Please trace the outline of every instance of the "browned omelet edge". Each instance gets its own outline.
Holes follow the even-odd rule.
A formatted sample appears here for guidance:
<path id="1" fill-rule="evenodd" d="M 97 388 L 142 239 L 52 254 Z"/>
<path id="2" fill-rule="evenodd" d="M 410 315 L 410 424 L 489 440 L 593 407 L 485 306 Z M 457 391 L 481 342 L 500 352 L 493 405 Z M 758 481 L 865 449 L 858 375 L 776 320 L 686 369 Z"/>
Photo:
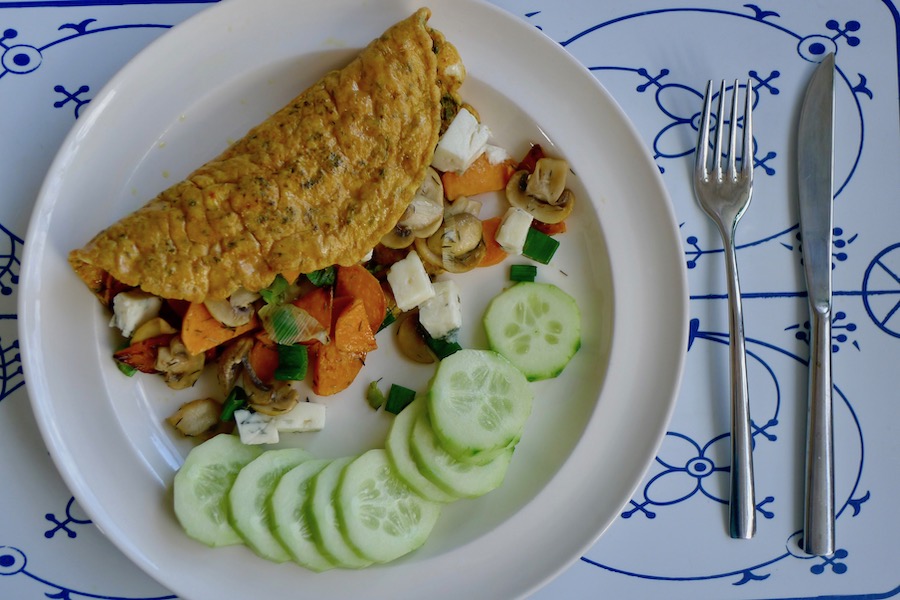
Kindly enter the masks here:
<path id="1" fill-rule="evenodd" d="M 109 305 L 115 294 L 124 289 L 138 288 L 167 299 L 197 302 L 227 297 L 241 286 L 254 292 L 269 285 L 279 273 L 308 272 L 334 264 L 351 264 L 357 262 L 393 227 L 414 195 L 431 161 L 440 131 L 442 114 L 447 120 L 446 105 L 459 105 L 458 89 L 465 75 L 457 67 L 450 76 L 448 67 L 462 65 L 458 52 L 441 33 L 427 26 L 432 11 L 421 8 L 376 39 L 343 69 L 329 73 L 213 160 L 199 168 L 184 181 L 169 188 L 138 210 L 98 234 L 84 247 L 70 252 L 69 261 L 77 275 L 104 304 Z M 198 198 L 192 189 L 214 175 L 217 166 L 245 155 L 262 162 L 270 160 L 252 141 L 264 127 L 283 127 L 294 119 L 312 118 L 317 115 L 288 114 L 315 93 L 335 95 L 333 87 L 322 92 L 323 81 L 339 86 L 341 76 L 353 72 L 365 59 L 379 60 L 389 51 L 391 40 L 400 40 L 406 49 L 415 48 L 428 72 L 427 104 L 416 117 L 416 123 L 428 130 L 419 149 L 406 149 L 402 159 L 413 164 L 408 176 L 391 189 L 389 197 L 363 192 L 364 199 L 377 206 L 363 205 L 374 224 L 364 234 L 336 223 L 326 226 L 312 222 L 311 228 L 320 234 L 309 245 L 322 251 L 312 252 L 307 249 L 302 256 L 290 257 L 290 233 L 278 239 L 284 243 L 269 246 L 267 255 L 261 255 L 259 229 L 249 235 L 247 252 L 229 260 L 205 259 L 203 244 L 192 244 L 188 231 L 166 238 L 166 231 L 180 231 L 171 224 L 192 212 L 204 198 Z M 234 221 L 252 213 L 253 223 L 263 228 L 267 206 L 254 206 L 254 199 L 244 194 L 237 200 L 228 198 L 214 206 L 201 220 L 209 221 L 218 215 L 227 226 L 234 226 Z M 178 252 L 198 254 L 181 263 L 179 269 L 168 267 L 172 272 L 150 277 L 141 264 Z M 136 220 L 149 225 L 142 235 L 151 240 L 130 239 L 129 226 L 134 227 Z M 309 180 L 298 179 L 296 189 L 302 190 Z"/>

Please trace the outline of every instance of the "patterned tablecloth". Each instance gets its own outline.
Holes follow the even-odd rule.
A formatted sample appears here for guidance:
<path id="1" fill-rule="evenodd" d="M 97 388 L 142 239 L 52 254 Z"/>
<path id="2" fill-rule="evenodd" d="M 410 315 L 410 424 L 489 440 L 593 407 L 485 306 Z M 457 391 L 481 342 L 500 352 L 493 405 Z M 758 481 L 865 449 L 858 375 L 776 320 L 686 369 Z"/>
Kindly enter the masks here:
<path id="1" fill-rule="evenodd" d="M 897 510 L 900 489 L 900 106 L 898 52 L 900 17 L 892 0 L 777 2 L 662 0 L 495 0 L 497 4 L 542 30 L 586 65 L 621 104 L 647 143 L 672 197 L 682 233 L 691 294 L 690 341 L 686 371 L 676 411 L 654 465 L 607 533 L 562 575 L 535 594 L 534 598 L 884 598 L 900 595 L 900 521 Z M 59 478 L 35 426 L 20 365 L 16 307 L 18 275 L 28 219 L 38 187 L 64 135 L 106 81 L 138 51 L 174 25 L 209 6 L 205 2 L 117 0 L 0 1 L 0 433 L 0 600 L 174 597 L 127 560 L 94 527 Z M 796 206 L 794 131 L 802 91 L 817 61 L 829 51 L 837 53 L 837 87 L 833 274 L 835 291 L 833 329 L 836 446 L 837 550 L 831 557 L 810 557 L 798 550 L 806 379 L 809 332 Z M 737 232 L 748 347 L 757 483 L 758 534 L 751 542 L 728 539 L 725 526 L 728 467 L 727 324 L 723 254 L 718 236 L 693 199 L 689 180 L 702 90 L 710 77 L 749 80 L 754 102 L 756 188 L 753 201 Z"/>

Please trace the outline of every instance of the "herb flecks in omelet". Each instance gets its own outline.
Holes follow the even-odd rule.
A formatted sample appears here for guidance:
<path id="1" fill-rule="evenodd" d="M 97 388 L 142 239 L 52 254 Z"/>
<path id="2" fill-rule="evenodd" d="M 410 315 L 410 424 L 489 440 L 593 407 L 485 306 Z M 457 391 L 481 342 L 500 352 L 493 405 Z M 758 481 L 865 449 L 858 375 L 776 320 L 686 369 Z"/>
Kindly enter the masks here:
<path id="1" fill-rule="evenodd" d="M 424 8 L 387 30 L 346 67 L 328 74 L 218 156 L 132 214 L 106 229 L 82 248 L 69 253 L 72 267 L 101 299 L 108 296 L 110 286 L 137 287 L 164 298 L 198 301 L 226 298 L 237 289 L 258 290 L 270 284 L 278 273 L 314 271 L 333 264 L 356 264 L 394 226 L 413 197 L 431 161 L 441 127 L 465 74 L 458 53 L 440 34 L 427 26 L 430 10 Z"/>

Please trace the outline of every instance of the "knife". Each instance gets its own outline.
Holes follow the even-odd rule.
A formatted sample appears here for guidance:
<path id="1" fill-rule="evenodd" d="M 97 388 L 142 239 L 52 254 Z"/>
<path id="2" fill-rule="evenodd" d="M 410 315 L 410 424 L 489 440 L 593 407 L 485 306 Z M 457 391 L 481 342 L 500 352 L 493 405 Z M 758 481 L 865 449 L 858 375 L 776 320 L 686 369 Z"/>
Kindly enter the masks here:
<path id="1" fill-rule="evenodd" d="M 834 471 L 831 355 L 833 179 L 834 63 L 834 53 L 825 57 L 812 75 L 801 109 L 798 132 L 799 207 L 803 262 L 808 294 L 811 327 L 808 400 L 803 548 L 808 554 L 826 556 L 834 553 Z"/>

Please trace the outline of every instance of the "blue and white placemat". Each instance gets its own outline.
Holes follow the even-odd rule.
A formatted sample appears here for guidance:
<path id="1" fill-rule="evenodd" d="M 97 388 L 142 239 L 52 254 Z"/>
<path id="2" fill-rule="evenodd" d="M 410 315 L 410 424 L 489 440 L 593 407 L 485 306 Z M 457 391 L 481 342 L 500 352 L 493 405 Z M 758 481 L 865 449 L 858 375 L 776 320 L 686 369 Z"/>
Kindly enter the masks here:
<path id="1" fill-rule="evenodd" d="M 621 104 L 648 145 L 672 197 L 681 228 L 691 296 L 691 332 L 686 370 L 676 412 L 654 464 L 619 518 L 595 546 L 534 598 L 886 598 L 900 595 L 900 523 L 896 509 L 900 488 L 900 121 L 900 15 L 892 0 L 777 2 L 630 0 L 495 0 L 496 4 L 543 30 L 589 68 Z M 17 281 L 27 221 L 40 182 L 66 132 L 102 85 L 132 56 L 167 29 L 207 6 L 206 2 L 95 1 L 0 1 L 0 600 L 59 598 L 64 600 L 174 598 L 120 554 L 87 519 L 58 476 L 34 424 L 19 360 L 16 308 Z M 833 330 L 837 496 L 837 552 L 831 557 L 807 557 L 797 546 L 801 524 L 802 464 L 809 332 L 796 201 L 794 131 L 801 95 L 816 63 L 830 51 L 837 58 Z M 748 542 L 727 537 L 728 412 L 727 395 L 727 320 L 723 256 L 718 234 L 692 198 L 690 177 L 701 97 L 708 79 L 736 80 L 754 96 L 754 199 L 737 232 L 747 337 L 757 485 L 758 534 Z"/>

